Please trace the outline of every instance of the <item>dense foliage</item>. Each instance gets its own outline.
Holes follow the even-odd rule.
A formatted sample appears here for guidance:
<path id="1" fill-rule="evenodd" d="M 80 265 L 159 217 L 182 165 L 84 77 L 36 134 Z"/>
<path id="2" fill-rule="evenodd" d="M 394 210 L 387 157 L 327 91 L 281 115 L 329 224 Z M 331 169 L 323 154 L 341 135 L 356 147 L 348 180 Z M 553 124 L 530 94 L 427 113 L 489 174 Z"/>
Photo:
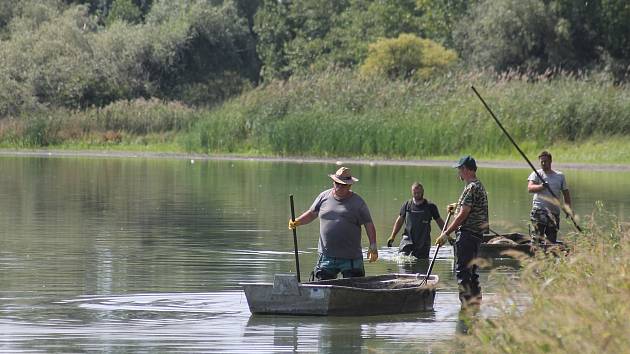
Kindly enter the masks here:
<path id="1" fill-rule="evenodd" d="M 394 39 L 381 39 L 370 45 L 368 55 L 364 63 L 360 68 L 361 73 L 368 75 L 384 75 L 392 79 L 408 79 L 412 78 L 421 79 L 430 79 L 437 71 L 444 70 L 455 61 L 457 57 L 454 51 L 446 49 L 440 45 L 428 39 L 422 39 L 410 34 L 402 34 Z"/>
<path id="2" fill-rule="evenodd" d="M 487 154 L 510 150 L 485 120 L 481 118 L 467 86 L 482 83 L 518 128 L 517 137 L 533 148 L 566 142 L 594 141 L 598 136 L 629 135 L 626 78 L 630 62 L 630 5 L 624 0 L 308 0 L 7 0 L 0 2 L 0 141 L 4 144 L 36 146 L 61 144 L 69 141 L 124 142 L 143 134 L 178 134 L 185 149 L 200 151 L 232 151 L 283 154 L 426 156 L 451 154 L 463 148 Z M 460 130 L 476 133 L 484 139 L 467 139 L 460 136 Z M 338 143 L 350 135 L 346 145 Z"/>
<path id="3" fill-rule="evenodd" d="M 106 15 L 96 6 L 93 14 L 90 5 L 66 5 L 59 1 L 27 0 L 13 3 L 11 16 L 4 29 L 6 38 L 0 47 L 0 116 L 13 116 L 48 107 L 85 108 L 93 105 L 102 106 L 117 100 L 154 97 L 181 100 L 192 105 L 217 103 L 257 81 L 259 65 L 255 52 L 255 43 L 247 21 L 234 2 L 215 5 L 203 0 L 173 2 L 162 0 L 152 2 L 149 11 L 144 15 L 132 0 L 114 0 Z"/>

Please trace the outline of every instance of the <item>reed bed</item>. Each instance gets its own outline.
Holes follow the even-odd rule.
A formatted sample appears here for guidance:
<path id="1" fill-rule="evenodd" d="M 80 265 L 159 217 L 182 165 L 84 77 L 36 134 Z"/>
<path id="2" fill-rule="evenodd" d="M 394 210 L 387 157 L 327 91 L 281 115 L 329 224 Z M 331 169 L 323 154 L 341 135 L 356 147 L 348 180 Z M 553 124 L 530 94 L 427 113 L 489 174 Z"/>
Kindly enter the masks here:
<path id="1" fill-rule="evenodd" d="M 566 257 L 547 256 L 540 254 L 532 259 L 524 259 L 522 275 L 518 280 L 505 280 L 501 300 L 496 308 L 500 316 L 489 319 L 473 319 L 470 324 L 469 335 L 460 337 L 456 344 L 459 351 L 471 353 L 625 353 L 630 347 L 630 321 L 630 302 L 630 228 L 621 226 L 614 215 L 607 214 L 601 202 L 591 217 L 584 234 L 572 236 L 570 254 Z M 516 306 L 524 294 L 532 301 L 525 306 Z"/>
<path id="2" fill-rule="evenodd" d="M 470 89 L 474 85 L 525 152 L 533 156 L 542 148 L 552 149 L 557 161 L 608 162 L 629 162 L 630 108 L 630 89 L 603 75 L 574 75 L 558 73 L 540 76 L 457 71 L 426 81 L 394 81 L 378 77 L 366 78 L 350 71 L 331 70 L 326 72 L 266 83 L 214 108 L 190 107 L 175 101 L 144 99 L 118 101 L 103 107 L 92 107 L 81 110 L 48 109 L 0 119 L 0 147 L 78 146 L 84 148 L 123 145 L 156 145 L 170 148 L 175 146 L 182 151 L 208 153 L 232 153 L 256 155 L 368 157 L 395 158 L 433 158 L 471 154 L 484 159 L 519 159 L 518 155 Z"/>
<path id="3" fill-rule="evenodd" d="M 452 73 L 426 82 L 394 81 L 378 78 L 367 79 L 351 72 L 335 71 L 316 75 L 293 78 L 286 82 L 274 82 L 249 92 L 204 115 L 185 139 L 189 149 L 211 152 L 250 152 L 283 155 L 412 157 L 422 158 L 470 153 L 482 156 L 515 156 L 513 148 L 469 88 L 472 84 L 478 89 L 512 135 L 526 151 L 533 152 L 559 144 L 565 144 L 569 150 L 584 144 L 594 147 L 606 141 L 623 141 L 630 132 L 630 90 L 604 77 L 557 74 L 554 78 L 496 74 L 488 72 L 467 73 L 463 72 Z M 567 156 L 575 158 L 575 151 L 567 151 Z M 610 158 L 625 158 L 615 154 Z"/>

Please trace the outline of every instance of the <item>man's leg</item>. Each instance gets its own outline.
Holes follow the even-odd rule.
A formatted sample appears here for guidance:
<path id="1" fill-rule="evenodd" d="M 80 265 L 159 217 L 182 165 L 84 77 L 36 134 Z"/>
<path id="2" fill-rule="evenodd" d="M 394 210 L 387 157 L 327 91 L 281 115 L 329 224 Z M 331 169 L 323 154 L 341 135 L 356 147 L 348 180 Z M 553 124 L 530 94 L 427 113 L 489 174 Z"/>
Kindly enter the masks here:
<path id="1" fill-rule="evenodd" d="M 323 280 L 336 279 L 339 272 L 340 271 L 336 264 L 336 260 L 333 258 L 329 258 L 322 254 L 321 253 L 318 262 L 314 270 L 314 275 L 317 280 Z"/>
<path id="2" fill-rule="evenodd" d="M 465 306 L 475 298 L 480 300 L 481 296 L 481 288 L 478 280 L 479 276 L 476 272 L 477 266 L 470 264 L 477 256 L 481 240 L 466 231 L 463 231 L 458 234 L 456 242 L 457 257 L 456 272 L 456 276 L 459 287 L 459 295 L 461 303 Z"/>
<path id="3" fill-rule="evenodd" d="M 413 252 L 413 245 L 406 245 L 400 248 L 399 249 L 399 253 L 403 254 L 406 256 L 408 256 L 412 254 Z"/>
<path id="4" fill-rule="evenodd" d="M 430 245 L 430 240 L 425 240 L 427 241 L 422 240 L 424 241 L 420 244 L 414 244 L 414 248 L 412 253 L 416 258 L 421 259 L 428 259 L 429 257 L 430 249 L 431 243 Z"/>
<path id="5" fill-rule="evenodd" d="M 557 237 L 559 226 L 559 213 L 558 215 L 554 214 L 551 214 L 549 222 L 545 231 L 545 234 L 548 240 L 552 243 L 557 243 Z"/>
<path id="6" fill-rule="evenodd" d="M 531 221 L 534 226 L 534 231 L 536 235 L 533 241 L 536 243 L 542 244 L 547 238 L 548 230 L 550 227 L 549 222 L 549 218 L 545 210 L 537 209 L 532 209 L 530 216 Z"/>
<path id="7" fill-rule="evenodd" d="M 339 264 L 341 273 L 343 278 L 360 277 L 366 276 L 365 275 L 364 265 L 362 257 L 357 259 L 345 260 Z"/>

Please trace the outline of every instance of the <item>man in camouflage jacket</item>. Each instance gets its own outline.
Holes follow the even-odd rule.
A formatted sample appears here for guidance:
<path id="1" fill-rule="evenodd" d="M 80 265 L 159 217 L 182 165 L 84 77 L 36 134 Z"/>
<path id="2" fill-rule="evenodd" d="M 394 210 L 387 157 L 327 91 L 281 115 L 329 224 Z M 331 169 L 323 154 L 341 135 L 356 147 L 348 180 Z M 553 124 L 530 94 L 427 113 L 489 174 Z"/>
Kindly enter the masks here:
<path id="1" fill-rule="evenodd" d="M 455 205 L 449 205 L 449 212 L 455 208 L 455 218 L 437 240 L 435 244 L 442 245 L 447 241 L 451 232 L 456 231 L 455 251 L 456 255 L 456 275 L 459 287 L 459 296 L 463 306 L 471 304 L 479 304 L 481 297 L 481 290 L 478 279 L 477 266 L 474 262 L 484 235 L 489 229 L 489 223 L 487 193 L 483 185 L 477 178 L 476 173 L 477 169 L 476 162 L 470 155 L 461 158 L 454 167 L 458 168 L 458 176 L 467 184 Z"/>

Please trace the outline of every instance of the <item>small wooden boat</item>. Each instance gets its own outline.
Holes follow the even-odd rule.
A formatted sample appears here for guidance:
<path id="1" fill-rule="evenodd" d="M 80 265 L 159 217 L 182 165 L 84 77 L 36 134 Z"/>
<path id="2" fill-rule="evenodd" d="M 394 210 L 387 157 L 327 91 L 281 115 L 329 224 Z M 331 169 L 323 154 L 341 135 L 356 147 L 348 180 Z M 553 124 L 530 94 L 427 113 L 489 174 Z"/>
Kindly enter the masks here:
<path id="1" fill-rule="evenodd" d="M 502 234 L 498 235 L 492 234 L 487 234 L 483 236 L 483 239 L 478 252 L 478 257 L 483 258 L 503 258 L 509 256 L 504 254 L 505 251 L 518 251 L 528 255 L 533 254 L 532 247 L 532 238 L 528 235 L 517 233 L 510 233 L 508 234 Z"/>
<path id="2" fill-rule="evenodd" d="M 485 234 L 478 253 L 478 258 L 504 258 L 511 257 L 509 251 L 517 251 L 527 255 L 533 255 L 538 249 L 547 252 L 553 250 L 565 251 L 564 243 L 560 242 L 553 244 L 540 244 L 533 242 L 532 237 L 531 236 L 519 233 L 510 233 L 506 234 Z"/>
<path id="3" fill-rule="evenodd" d="M 273 283 L 239 283 L 244 289 L 250 310 L 253 314 L 315 315 L 357 316 L 391 314 L 408 313 L 432 309 L 437 285 L 439 279 L 437 275 L 430 275 L 425 284 L 421 284 L 425 278 L 425 274 L 390 274 L 373 276 L 298 283 L 294 274 L 276 274 Z"/>

